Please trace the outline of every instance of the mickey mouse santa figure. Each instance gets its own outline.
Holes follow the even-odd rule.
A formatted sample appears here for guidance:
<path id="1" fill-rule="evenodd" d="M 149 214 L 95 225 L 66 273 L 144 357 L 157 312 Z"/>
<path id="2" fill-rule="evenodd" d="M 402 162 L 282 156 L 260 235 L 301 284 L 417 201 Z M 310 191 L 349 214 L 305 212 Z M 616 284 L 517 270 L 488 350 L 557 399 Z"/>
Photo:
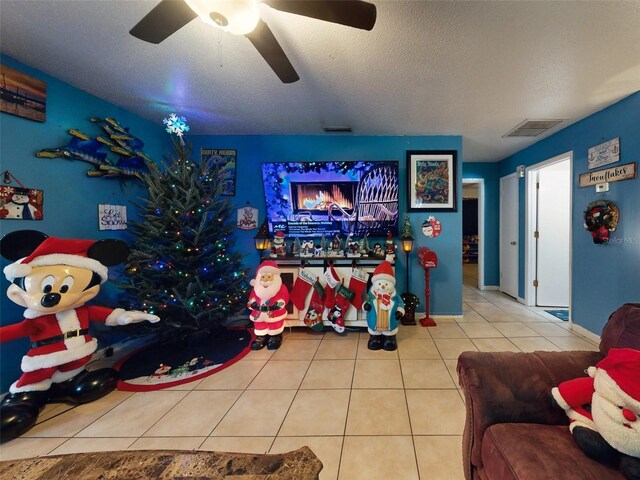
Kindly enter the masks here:
<path id="1" fill-rule="evenodd" d="M 11 283 L 6 294 L 13 303 L 25 308 L 22 322 L 0 327 L 0 343 L 29 336 L 30 348 L 21 361 L 22 376 L 10 386 L 10 393 L 0 402 L 0 442 L 8 441 L 29 430 L 36 422 L 40 409 L 49 401 L 64 401 L 72 403 L 87 403 L 102 397 L 114 389 L 118 380 L 117 372 L 110 368 L 88 371 L 86 367 L 97 347 L 97 341 L 88 333 L 89 322 L 94 321 L 113 326 L 145 321 L 157 322 L 160 318 L 143 312 L 84 305 L 99 293 L 100 287 L 108 278 L 108 267 L 123 262 L 128 255 L 128 246 L 120 240 L 85 240 L 50 237 L 38 231 L 26 230 L 8 233 L 0 242 L 0 254 L 12 262 L 3 269 L 5 276 Z"/>

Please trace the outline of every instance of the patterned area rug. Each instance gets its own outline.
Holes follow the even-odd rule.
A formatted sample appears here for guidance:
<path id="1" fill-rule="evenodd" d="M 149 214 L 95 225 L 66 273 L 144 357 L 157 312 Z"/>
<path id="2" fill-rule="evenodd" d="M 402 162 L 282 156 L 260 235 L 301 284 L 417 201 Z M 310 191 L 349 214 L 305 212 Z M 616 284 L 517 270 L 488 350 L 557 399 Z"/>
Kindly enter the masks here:
<path id="1" fill-rule="evenodd" d="M 554 316 L 563 321 L 568 321 L 569 317 L 569 311 L 565 309 L 559 309 L 557 310 L 543 310 L 546 312 Z"/>
<path id="2" fill-rule="evenodd" d="M 120 380 L 117 386 L 118 390 L 133 391 L 149 391 L 167 388 L 201 379 L 217 372 L 231 365 L 249 353 L 253 334 L 249 329 L 220 329 L 209 333 L 201 333 L 188 339 L 174 340 L 156 343 L 146 346 L 120 361 L 113 367 L 119 372 Z"/>
<path id="3" fill-rule="evenodd" d="M 47 456 L 0 462 L 0 478 L 28 480 L 68 478 L 90 480 L 134 479 L 139 480 L 207 480 L 230 479 L 257 480 L 317 480 L 323 464 L 307 446 L 297 450 L 281 454 L 253 454 L 166 450 L 100 452 Z"/>

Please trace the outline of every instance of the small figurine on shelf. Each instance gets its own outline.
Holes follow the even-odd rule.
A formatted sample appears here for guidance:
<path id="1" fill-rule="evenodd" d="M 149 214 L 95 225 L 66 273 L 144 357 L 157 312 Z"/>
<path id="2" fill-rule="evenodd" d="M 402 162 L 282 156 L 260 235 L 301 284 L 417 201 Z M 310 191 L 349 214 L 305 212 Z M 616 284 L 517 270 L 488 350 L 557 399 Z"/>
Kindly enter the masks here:
<path id="1" fill-rule="evenodd" d="M 284 319 L 287 314 L 286 306 L 289 301 L 289 293 L 287 287 L 283 284 L 279 268 L 274 261 L 266 260 L 258 268 L 256 276 L 250 283 L 254 288 L 248 300 L 247 307 L 250 311 L 250 320 L 254 322 L 254 332 L 256 337 L 251 346 L 251 350 L 260 350 L 266 345 L 268 350 L 275 350 L 280 347 L 282 340 L 282 333 L 284 329 Z"/>
<path id="2" fill-rule="evenodd" d="M 347 246 L 348 250 L 347 256 L 350 257 L 356 258 L 361 256 L 360 249 L 360 245 L 358 241 L 350 241 Z"/>
<path id="3" fill-rule="evenodd" d="M 329 256 L 342 256 L 341 253 L 341 249 L 342 243 L 340 237 L 336 234 L 333 238 L 331 246 L 331 255 Z"/>
<path id="4" fill-rule="evenodd" d="M 313 240 L 304 240 L 302 243 L 300 256 L 303 257 L 311 257 L 313 253 L 314 243 L 313 245 Z"/>
<path id="5" fill-rule="evenodd" d="M 366 235 L 360 240 L 359 245 L 359 251 L 362 257 L 363 256 L 368 256 L 369 252 L 370 252 L 370 248 L 367 235 Z"/>
<path id="6" fill-rule="evenodd" d="M 385 253 L 380 243 L 375 243 L 373 253 L 374 256 L 378 258 L 384 258 L 385 254 Z"/>
<path id="7" fill-rule="evenodd" d="M 329 248 L 328 243 L 324 234 L 321 236 L 320 247 L 323 253 L 323 256 L 326 256 L 328 253 Z"/>
<path id="8" fill-rule="evenodd" d="M 273 243 L 270 256 L 273 258 L 286 256 L 286 252 L 285 237 L 284 232 L 280 231 L 276 231 L 274 236 Z"/>
<path id="9" fill-rule="evenodd" d="M 316 244 L 314 247 L 313 254 L 314 257 L 322 257 L 326 256 L 326 252 L 324 250 L 321 246 Z"/>
<path id="10" fill-rule="evenodd" d="M 365 302 L 362 307 L 366 314 L 367 325 L 370 336 L 367 349 L 392 351 L 397 349 L 396 334 L 398 330 L 399 320 L 403 317 L 405 310 L 402 298 L 396 293 L 395 284 L 395 279 L 392 266 L 388 261 L 384 261 L 375 269 L 371 278 L 372 284 Z"/>
<path id="11" fill-rule="evenodd" d="M 389 231 L 385 242 L 386 245 L 385 250 L 385 259 L 388 261 L 393 262 L 395 259 L 395 254 L 396 246 L 393 242 L 393 239 L 391 231 Z"/>
<path id="12" fill-rule="evenodd" d="M 295 256 L 300 256 L 301 252 L 301 243 L 298 237 L 296 237 L 292 243 L 291 250 L 292 255 Z"/>

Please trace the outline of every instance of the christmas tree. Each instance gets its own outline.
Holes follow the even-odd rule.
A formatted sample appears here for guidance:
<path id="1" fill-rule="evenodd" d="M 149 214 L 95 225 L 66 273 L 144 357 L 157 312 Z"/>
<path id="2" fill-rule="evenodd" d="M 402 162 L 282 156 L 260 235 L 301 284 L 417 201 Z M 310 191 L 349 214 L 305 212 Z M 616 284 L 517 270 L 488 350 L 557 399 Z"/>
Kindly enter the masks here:
<path id="1" fill-rule="evenodd" d="M 173 142 L 173 155 L 161 165 L 149 162 L 150 173 L 143 180 L 149 196 L 136 205 L 141 211 L 142 221 L 130 223 L 130 230 L 135 236 L 126 268 L 127 275 L 122 286 L 132 307 L 156 314 L 162 319 L 152 328 L 168 334 L 214 329 L 244 308 L 249 289 L 246 270 L 242 268 L 241 255 L 230 250 L 233 242 L 231 237 L 235 227 L 232 217 L 235 211 L 229 197 L 221 196 L 223 186 L 217 174 L 218 167 L 211 162 L 196 162 L 191 159 L 191 148 L 184 144 L 181 137 Z"/>

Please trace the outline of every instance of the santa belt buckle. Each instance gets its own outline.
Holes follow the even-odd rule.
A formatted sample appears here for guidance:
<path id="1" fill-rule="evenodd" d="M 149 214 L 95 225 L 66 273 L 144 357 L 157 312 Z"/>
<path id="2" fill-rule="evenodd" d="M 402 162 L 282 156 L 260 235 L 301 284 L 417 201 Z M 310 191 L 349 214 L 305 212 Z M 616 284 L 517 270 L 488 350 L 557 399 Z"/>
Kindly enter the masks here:
<path id="1" fill-rule="evenodd" d="M 34 342 L 31 343 L 31 348 L 35 348 L 66 340 L 66 339 L 88 334 L 89 330 L 87 329 L 80 329 L 64 332 L 63 334 Z"/>

